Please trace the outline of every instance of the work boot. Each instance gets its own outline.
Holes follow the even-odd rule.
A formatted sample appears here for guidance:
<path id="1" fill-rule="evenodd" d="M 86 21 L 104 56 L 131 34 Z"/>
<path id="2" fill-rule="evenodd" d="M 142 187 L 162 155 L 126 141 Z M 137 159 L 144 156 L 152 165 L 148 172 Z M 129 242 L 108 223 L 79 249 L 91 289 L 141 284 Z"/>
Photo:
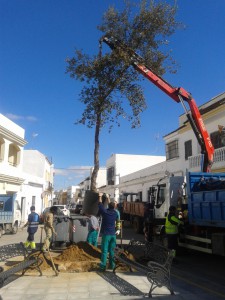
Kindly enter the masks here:
<path id="1" fill-rule="evenodd" d="M 36 249 L 36 245 L 35 242 L 31 242 L 30 245 L 32 250 L 35 250 Z"/>
<path id="2" fill-rule="evenodd" d="M 24 244 L 24 247 L 27 248 L 29 247 L 31 243 L 28 241 L 27 240 Z"/>

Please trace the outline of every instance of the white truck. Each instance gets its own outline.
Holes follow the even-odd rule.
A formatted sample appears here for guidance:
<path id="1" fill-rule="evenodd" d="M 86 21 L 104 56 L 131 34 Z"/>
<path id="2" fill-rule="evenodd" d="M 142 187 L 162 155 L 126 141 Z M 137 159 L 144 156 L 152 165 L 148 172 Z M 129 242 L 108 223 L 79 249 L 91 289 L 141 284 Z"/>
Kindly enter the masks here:
<path id="1" fill-rule="evenodd" d="M 225 173 L 190 172 L 186 172 L 186 182 L 182 176 L 174 176 L 162 179 L 158 184 L 151 186 L 149 181 L 148 200 L 142 201 L 139 193 L 134 193 L 124 192 L 123 208 L 121 215 L 124 220 L 130 220 L 133 225 L 135 232 L 139 233 L 143 232 L 143 226 L 147 224 L 150 237 L 154 239 L 154 236 L 159 235 L 164 239 L 165 225 L 165 219 L 171 205 L 175 206 L 181 213 L 181 216 L 185 222 L 184 227 L 180 228 L 179 237 L 179 246 L 185 248 L 194 250 L 210 254 L 225 256 Z M 133 194 L 138 201 L 129 201 L 128 196 Z"/>
<path id="2" fill-rule="evenodd" d="M 0 195 L 0 238 L 3 234 L 7 233 L 11 233 L 16 234 L 20 225 L 21 221 L 21 212 L 20 207 L 18 202 L 15 198 L 15 195 L 11 194 L 12 195 Z"/>

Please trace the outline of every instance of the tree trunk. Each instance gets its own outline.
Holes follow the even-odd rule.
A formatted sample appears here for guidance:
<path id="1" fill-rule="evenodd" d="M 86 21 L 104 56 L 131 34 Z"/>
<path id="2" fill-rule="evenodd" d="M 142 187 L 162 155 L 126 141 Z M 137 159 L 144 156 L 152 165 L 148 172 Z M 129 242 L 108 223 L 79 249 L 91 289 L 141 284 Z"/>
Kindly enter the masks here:
<path id="1" fill-rule="evenodd" d="M 90 190 L 94 192 L 97 192 L 96 181 L 97 181 L 97 177 L 99 169 L 99 140 L 100 130 L 101 118 L 101 114 L 98 114 L 97 117 L 95 131 L 95 139 L 94 156 L 94 168 L 91 177 L 91 185 Z"/>

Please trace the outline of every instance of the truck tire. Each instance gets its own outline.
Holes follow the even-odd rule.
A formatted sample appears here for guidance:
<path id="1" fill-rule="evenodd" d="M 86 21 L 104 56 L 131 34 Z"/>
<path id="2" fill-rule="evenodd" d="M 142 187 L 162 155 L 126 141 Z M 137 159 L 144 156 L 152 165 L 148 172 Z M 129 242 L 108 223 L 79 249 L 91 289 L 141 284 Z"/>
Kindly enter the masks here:
<path id="1" fill-rule="evenodd" d="M 133 222 L 133 226 L 135 233 L 142 233 L 143 231 L 143 223 L 141 219 L 142 218 L 136 217 L 134 217 Z"/>
<path id="2" fill-rule="evenodd" d="M 12 234 L 16 234 L 18 231 L 18 223 L 15 223 L 12 227 Z"/>

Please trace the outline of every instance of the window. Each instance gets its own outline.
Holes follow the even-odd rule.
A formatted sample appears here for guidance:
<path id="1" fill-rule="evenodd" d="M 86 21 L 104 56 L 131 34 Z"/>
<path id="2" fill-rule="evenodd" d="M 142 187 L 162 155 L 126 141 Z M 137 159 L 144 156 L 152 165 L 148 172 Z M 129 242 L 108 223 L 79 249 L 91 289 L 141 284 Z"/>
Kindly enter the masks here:
<path id="1" fill-rule="evenodd" d="M 222 132 L 217 131 L 212 133 L 211 132 L 210 136 L 212 143 L 215 149 L 217 149 L 225 146 L 225 131 L 220 131 Z"/>
<path id="2" fill-rule="evenodd" d="M 188 157 L 192 156 L 192 140 L 189 140 L 184 143 L 185 151 L 185 160 L 188 160 Z"/>
<path id="3" fill-rule="evenodd" d="M 13 166 L 17 166 L 19 163 L 20 156 L 20 152 L 19 147 L 18 147 L 15 145 L 14 144 L 10 144 L 9 147 L 8 160 L 9 164 Z"/>
<path id="4" fill-rule="evenodd" d="M 178 140 L 174 140 L 176 141 L 171 142 L 166 145 L 166 156 L 167 160 L 168 160 L 179 157 L 178 146 Z"/>
<path id="5" fill-rule="evenodd" d="M 165 201 L 165 196 L 166 186 L 164 183 L 163 185 L 159 185 L 158 194 L 157 203 L 158 205 L 162 205 Z"/>
<path id="6" fill-rule="evenodd" d="M 107 169 L 107 181 L 108 185 L 114 185 L 114 167 L 111 167 Z"/>

